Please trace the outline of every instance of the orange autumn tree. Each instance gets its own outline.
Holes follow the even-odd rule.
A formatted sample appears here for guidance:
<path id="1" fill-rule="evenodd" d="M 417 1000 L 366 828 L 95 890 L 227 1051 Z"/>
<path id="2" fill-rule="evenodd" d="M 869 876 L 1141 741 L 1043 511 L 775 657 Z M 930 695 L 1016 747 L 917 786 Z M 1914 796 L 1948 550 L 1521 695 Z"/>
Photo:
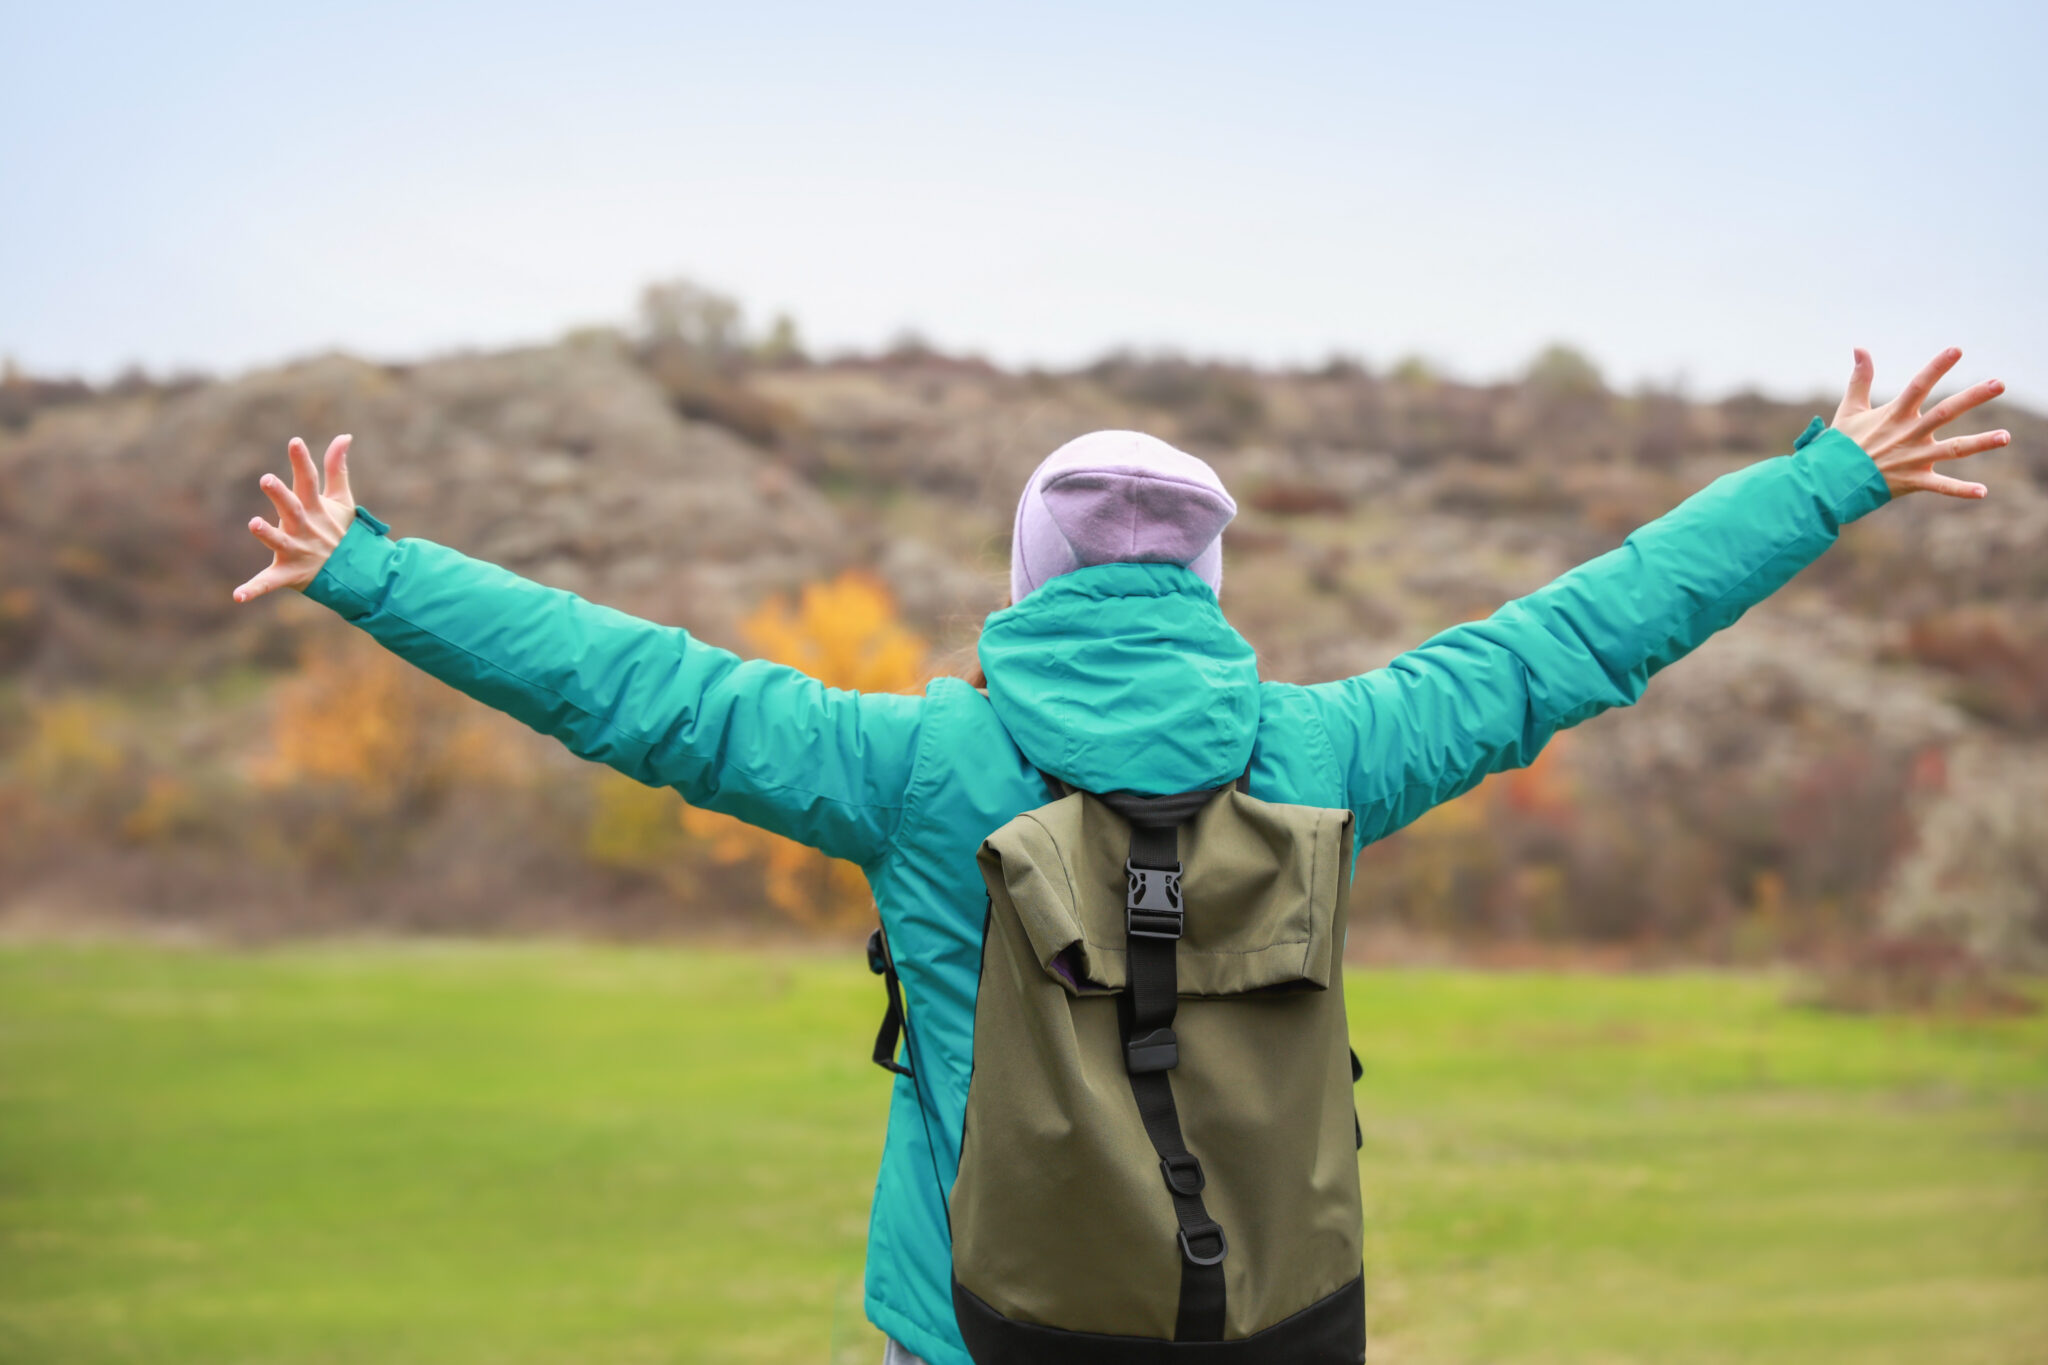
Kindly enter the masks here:
<path id="1" fill-rule="evenodd" d="M 460 693 L 417 670 L 358 634 L 316 638 L 304 648 L 297 671 L 272 693 L 270 746 L 250 763 L 250 774 L 260 790 L 327 785 L 348 792 L 352 803 L 367 813 L 387 815 L 422 803 L 458 784 L 494 785 L 522 781 L 526 775 L 523 751 L 506 746 L 504 721 L 471 706 Z"/>
<path id="2" fill-rule="evenodd" d="M 741 636 L 750 653 L 797 668 L 830 686 L 865 692 L 898 692 L 919 689 L 930 675 L 928 642 L 899 622 L 893 598 L 879 578 L 849 570 L 828 582 L 806 585 L 793 603 L 781 594 L 766 601 L 741 624 Z M 681 813 L 682 828 L 708 843 L 712 859 L 725 864 L 753 863 L 761 869 L 768 901 L 779 912 L 806 928 L 828 930 L 856 927 L 872 916 L 872 902 L 864 877 L 856 867 L 727 816 L 686 806 Z"/>

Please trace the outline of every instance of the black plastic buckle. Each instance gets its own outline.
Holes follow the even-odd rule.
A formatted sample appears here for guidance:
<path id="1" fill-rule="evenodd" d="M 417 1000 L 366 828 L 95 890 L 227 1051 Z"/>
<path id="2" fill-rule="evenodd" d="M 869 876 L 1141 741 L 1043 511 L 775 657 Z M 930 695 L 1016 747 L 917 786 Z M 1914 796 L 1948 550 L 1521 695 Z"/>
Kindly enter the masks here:
<path id="1" fill-rule="evenodd" d="M 877 976 L 887 975 L 888 965 L 882 931 L 878 926 L 868 937 L 866 944 L 867 963 L 871 972 Z"/>
<path id="2" fill-rule="evenodd" d="M 1171 1070 L 1178 1065 L 1177 1038 L 1172 1028 L 1160 1028 L 1130 1039 L 1126 1044 L 1128 1070 L 1132 1075 Z"/>
<path id="3" fill-rule="evenodd" d="M 1127 933 L 1136 936 L 1177 940 L 1182 937 L 1184 918 L 1180 881 L 1182 868 L 1178 862 L 1172 868 L 1151 868 L 1135 865 L 1127 857 Z"/>
<path id="4" fill-rule="evenodd" d="M 1183 1158 L 1162 1157 L 1159 1164 L 1169 1189 L 1176 1194 L 1186 1197 L 1198 1195 L 1205 1187 L 1206 1179 L 1199 1160 L 1190 1153 Z"/>
<path id="5" fill-rule="evenodd" d="M 1223 1261 L 1228 1251 L 1227 1239 L 1220 1225 L 1212 1221 L 1198 1226 L 1193 1231 L 1193 1236 L 1206 1240 L 1213 1238 L 1216 1248 L 1213 1254 L 1198 1254 L 1191 1245 L 1189 1229 L 1183 1227 L 1178 1230 L 1178 1239 L 1183 1256 L 1191 1264 L 1199 1266 L 1213 1266 Z"/>

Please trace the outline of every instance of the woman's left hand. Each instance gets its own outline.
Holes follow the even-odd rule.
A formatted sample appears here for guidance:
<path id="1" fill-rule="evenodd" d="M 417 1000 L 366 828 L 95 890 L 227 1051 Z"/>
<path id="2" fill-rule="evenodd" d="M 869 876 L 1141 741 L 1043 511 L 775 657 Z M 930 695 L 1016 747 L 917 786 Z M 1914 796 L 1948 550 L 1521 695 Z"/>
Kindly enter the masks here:
<path id="1" fill-rule="evenodd" d="M 1931 491 L 1949 496 L 1975 499 L 1987 496 L 1986 486 L 1933 472 L 1934 463 L 1969 456 L 2010 444 L 2010 434 L 2005 430 L 1939 439 L 1934 434 L 1963 414 L 2004 393 L 2003 381 L 1987 380 L 1950 397 L 1924 412 L 1920 409 L 1934 387 L 1962 357 L 1960 349 L 1950 348 L 1937 355 L 1891 402 L 1873 409 L 1869 396 L 1875 368 L 1867 351 L 1857 348 L 1848 388 L 1832 425 L 1855 441 L 1879 466 L 1894 497 L 1914 491 Z"/>
<path id="2" fill-rule="evenodd" d="M 249 532 L 273 552 L 272 563 L 233 592 L 235 602 L 248 602 L 284 586 L 302 590 L 315 579 L 354 519 L 356 505 L 349 486 L 346 459 L 352 437 L 345 435 L 334 438 L 325 455 L 325 484 L 303 440 L 295 437 L 288 444 L 288 457 L 294 477 L 290 489 L 272 473 L 263 474 L 260 488 L 276 507 L 279 522 L 274 526 L 259 517 L 249 520 Z"/>

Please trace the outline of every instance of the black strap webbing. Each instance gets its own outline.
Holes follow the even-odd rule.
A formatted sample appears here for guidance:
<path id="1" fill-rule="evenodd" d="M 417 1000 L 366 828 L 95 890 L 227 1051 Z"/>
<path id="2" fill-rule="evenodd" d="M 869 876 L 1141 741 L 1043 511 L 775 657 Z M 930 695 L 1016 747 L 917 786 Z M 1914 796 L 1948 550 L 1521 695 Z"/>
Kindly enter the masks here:
<path id="1" fill-rule="evenodd" d="M 913 1076 L 913 1071 L 895 1060 L 904 1025 L 904 1011 L 899 979 L 894 968 L 882 930 L 878 927 L 870 935 L 867 944 L 868 961 L 871 971 L 884 977 L 887 1000 L 887 1007 L 875 1041 L 872 1058 L 876 1064 L 891 1072 L 908 1077 Z"/>
<path id="2" fill-rule="evenodd" d="M 1352 1083 L 1355 1087 L 1363 1075 L 1363 1065 L 1354 1048 L 1349 1051 Z M 1357 1148 L 1362 1150 L 1363 1143 L 1362 1128 L 1358 1115 L 1354 1095 L 1354 1118 L 1355 1144 Z"/>
<path id="3" fill-rule="evenodd" d="M 1108 803 L 1133 823 L 1127 870 L 1126 936 L 1128 988 L 1121 999 L 1120 1022 L 1129 1078 L 1138 1112 L 1157 1155 L 1177 1221 L 1182 1268 L 1175 1341 L 1222 1341 L 1227 1300 L 1223 1264 L 1228 1248 L 1223 1228 L 1209 1216 L 1200 1194 L 1206 1182 L 1200 1162 L 1185 1146 L 1169 1077 L 1178 1060 L 1178 1043 L 1172 1027 L 1177 1009 L 1177 945 L 1184 923 L 1178 852 L 1178 824 L 1188 816 L 1187 802 L 1174 798 L 1119 800 Z"/>

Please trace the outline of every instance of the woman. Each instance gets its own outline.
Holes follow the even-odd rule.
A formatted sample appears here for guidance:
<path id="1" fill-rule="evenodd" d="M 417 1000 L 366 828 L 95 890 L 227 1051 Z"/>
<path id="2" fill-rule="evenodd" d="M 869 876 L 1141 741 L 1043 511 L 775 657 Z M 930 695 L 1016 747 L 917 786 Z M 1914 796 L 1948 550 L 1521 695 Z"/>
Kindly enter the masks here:
<path id="1" fill-rule="evenodd" d="M 1450 628 L 1374 673 L 1312 687 L 1259 682 L 1252 650 L 1220 613 L 1221 533 L 1236 507 L 1208 465 L 1138 433 L 1100 432 L 1064 446 L 1038 468 L 1020 498 L 1012 550 L 1013 605 L 988 617 L 979 647 L 987 695 L 957 678 L 936 678 L 919 697 L 833 690 L 790 668 L 749 660 L 418 539 L 394 541 L 349 489 L 346 435 L 327 449 L 324 487 L 306 445 L 291 441 L 292 487 L 263 476 L 279 522 L 249 522 L 275 559 L 234 594 L 245 603 L 283 586 L 301 589 L 432 675 L 631 776 L 859 864 L 871 883 L 911 1011 L 910 1076 L 897 1076 L 870 1226 L 866 1308 L 898 1359 L 969 1365 L 952 1312 L 944 1193 L 956 1168 L 970 1061 L 983 900 L 974 852 L 989 832 L 1046 799 L 1041 770 L 1082 789 L 1168 793 L 1224 785 L 1248 770 L 1254 797 L 1353 811 L 1360 845 L 1383 837 L 1499 770 L 1530 763 L 1554 732 L 1639 698 L 1649 677 L 1770 594 L 1833 543 L 1843 525 L 1910 491 L 1982 498 L 1985 487 L 1935 473 L 1934 464 L 2008 444 L 2005 431 L 1938 440 L 1937 431 L 2004 390 L 1991 380 L 1922 410 L 1960 351 L 1938 355 L 1890 404 L 1871 406 L 1872 361 L 1861 349 L 1831 430 L 1815 419 L 1792 452 L 1723 477 L 1605 554 L 1484 619 Z"/>

